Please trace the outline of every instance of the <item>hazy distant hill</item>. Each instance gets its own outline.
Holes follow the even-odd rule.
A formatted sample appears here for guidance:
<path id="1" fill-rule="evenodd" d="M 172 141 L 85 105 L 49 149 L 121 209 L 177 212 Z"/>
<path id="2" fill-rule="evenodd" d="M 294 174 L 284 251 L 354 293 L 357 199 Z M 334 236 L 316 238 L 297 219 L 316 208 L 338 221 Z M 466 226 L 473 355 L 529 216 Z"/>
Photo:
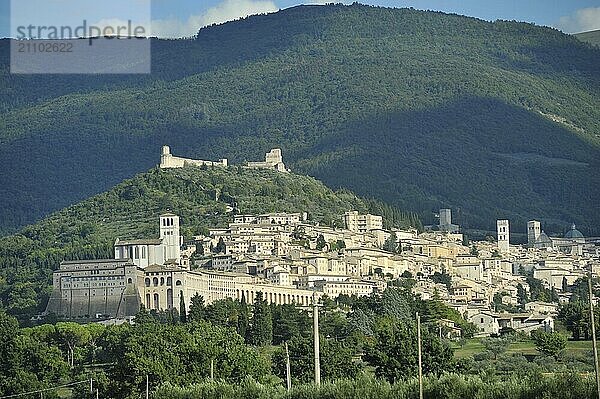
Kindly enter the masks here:
<path id="1" fill-rule="evenodd" d="M 332 6 L 301 6 L 200 30 L 197 40 L 153 41 L 153 75 L 147 76 L 13 76 L 8 74 L 8 42 L 0 43 L 0 162 L 5 173 L 0 174 L 0 230 L 29 223 L 51 211 L 90 196 L 158 163 L 160 145 L 170 144 L 175 154 L 206 159 L 229 158 L 231 162 L 259 159 L 272 147 L 282 147 L 286 163 L 294 170 L 316 176 L 331 187 L 346 187 L 364 196 L 372 196 L 420 214 L 424 222 L 433 222 L 432 211 L 442 207 L 452 207 L 459 223 L 466 227 L 493 228 L 496 217 L 511 218 L 513 228 L 523 230 L 528 219 L 542 219 L 546 231 L 560 231 L 574 221 L 585 234 L 600 233 L 600 51 L 556 30 L 515 22 L 491 22 L 435 12 L 340 5 Z"/>
<path id="2" fill-rule="evenodd" d="M 592 31 L 580 33 L 573 35 L 576 37 L 580 40 L 598 46 L 600 46 L 600 30 L 594 30 L 596 31 Z"/>

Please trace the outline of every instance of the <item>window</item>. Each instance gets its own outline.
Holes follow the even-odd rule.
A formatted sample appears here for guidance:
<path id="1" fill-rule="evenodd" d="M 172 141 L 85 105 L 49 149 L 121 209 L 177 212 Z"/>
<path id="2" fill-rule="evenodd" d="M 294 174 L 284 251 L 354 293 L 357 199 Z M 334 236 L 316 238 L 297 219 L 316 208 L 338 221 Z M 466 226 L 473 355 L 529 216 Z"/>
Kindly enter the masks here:
<path id="1" fill-rule="evenodd" d="M 141 255 L 142 259 L 146 259 L 146 247 L 144 246 L 142 246 L 141 251 L 142 257 Z"/>
<path id="2" fill-rule="evenodd" d="M 135 255 L 135 259 L 139 259 L 139 247 L 136 246 L 134 251 Z"/>
<path id="3" fill-rule="evenodd" d="M 164 277 L 161 277 L 160 280 L 160 284 L 161 286 L 164 285 L 165 281 Z"/>
<path id="4" fill-rule="evenodd" d="M 128 278 L 127 282 L 129 283 L 127 284 L 132 284 L 132 278 Z M 148 283 L 147 285 L 149 285 L 149 280 Z"/>
<path id="5" fill-rule="evenodd" d="M 154 286 L 158 286 L 158 279 L 159 278 L 155 277 L 153 279 L 153 284 Z"/>
<path id="6" fill-rule="evenodd" d="M 176 281 L 176 286 L 181 286 L 182 284 L 183 283 L 179 280 Z"/>

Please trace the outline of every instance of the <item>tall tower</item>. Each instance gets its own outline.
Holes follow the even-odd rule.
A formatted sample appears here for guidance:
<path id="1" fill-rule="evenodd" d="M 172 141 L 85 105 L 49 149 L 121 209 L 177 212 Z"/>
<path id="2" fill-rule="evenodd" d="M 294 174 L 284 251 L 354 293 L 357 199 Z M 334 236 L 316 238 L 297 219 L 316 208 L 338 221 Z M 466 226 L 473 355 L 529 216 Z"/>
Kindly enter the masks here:
<path id="1" fill-rule="evenodd" d="M 173 260 L 180 263 L 181 253 L 182 238 L 180 235 L 180 229 L 179 218 L 177 215 L 170 213 L 166 213 L 160 216 L 160 237 L 162 240 L 162 245 L 164 253 L 164 257 L 165 261 Z"/>
<path id="2" fill-rule="evenodd" d="M 533 246 L 540 236 L 541 234 L 541 225 L 539 221 L 532 220 L 527 223 L 527 234 L 528 242 L 529 246 Z"/>
<path id="3" fill-rule="evenodd" d="M 171 154 L 169 146 L 166 145 L 162 147 L 161 154 L 161 160 L 160 167 L 163 168 L 167 168 L 171 167 L 172 154 Z"/>
<path id="4" fill-rule="evenodd" d="M 509 227 L 509 220 L 497 220 L 497 234 L 498 248 L 501 253 L 508 253 L 510 249 L 509 238 L 510 238 Z"/>
<path id="5" fill-rule="evenodd" d="M 452 224 L 451 213 L 451 209 L 440 209 L 439 212 L 439 225 L 442 226 L 448 226 Z"/>

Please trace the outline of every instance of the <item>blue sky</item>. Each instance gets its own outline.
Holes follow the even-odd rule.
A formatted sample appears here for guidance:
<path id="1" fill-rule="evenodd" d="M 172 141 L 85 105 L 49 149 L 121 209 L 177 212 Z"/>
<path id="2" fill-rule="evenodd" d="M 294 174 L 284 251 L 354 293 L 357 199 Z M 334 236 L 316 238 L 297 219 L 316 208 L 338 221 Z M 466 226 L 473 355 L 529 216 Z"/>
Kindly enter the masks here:
<path id="1" fill-rule="evenodd" d="M 553 26 L 569 33 L 600 29 L 600 0 L 423 0 L 412 1 L 398 0 L 364 0 L 363 3 L 391 7 L 410 7 L 456 13 L 491 20 L 502 19 L 532 22 L 541 25 Z M 201 26 L 213 23 L 218 23 L 256 13 L 271 12 L 299 4 L 296 0 L 118 0 L 122 2 L 152 1 L 151 15 L 152 21 L 151 27 L 153 34 L 165 37 L 175 37 L 193 35 Z M 10 0 L 0 0 L 0 37 L 10 36 Z M 52 19 L 52 24 L 58 24 L 67 13 L 58 6 L 52 8 L 56 13 L 46 11 L 31 17 L 39 20 L 43 15 Z M 107 6 L 102 16 L 102 20 L 126 20 L 125 15 L 121 14 L 113 8 Z M 100 4 L 107 4 L 106 1 L 90 0 L 77 0 L 78 8 L 92 8 Z M 44 9 L 48 10 L 51 3 L 65 3 L 65 0 L 44 0 Z M 306 4 L 331 2 L 331 0 L 309 0 Z M 13 0 L 21 5 L 30 1 L 36 2 L 41 0 Z"/>

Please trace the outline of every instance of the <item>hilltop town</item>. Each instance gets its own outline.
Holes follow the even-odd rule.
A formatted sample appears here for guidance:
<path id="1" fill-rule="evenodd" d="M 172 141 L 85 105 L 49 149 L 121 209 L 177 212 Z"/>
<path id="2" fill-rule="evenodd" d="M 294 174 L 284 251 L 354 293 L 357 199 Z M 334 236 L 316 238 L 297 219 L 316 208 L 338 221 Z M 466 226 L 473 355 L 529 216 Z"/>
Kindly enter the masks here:
<path id="1" fill-rule="evenodd" d="M 156 217 L 161 230 L 159 237 L 140 237 L 134 240 L 114 240 L 114 259 L 62 262 L 53 279 L 53 292 L 46 311 L 68 319 L 131 319 L 141 306 L 158 311 L 178 307 L 181 299 L 189 307 L 193 295 L 201 295 L 207 304 L 226 298 L 252 302 L 259 292 L 268 303 L 308 306 L 324 297 L 335 299 L 341 296 L 364 296 L 382 292 L 388 284 L 410 281 L 412 291 L 423 299 L 440 299 L 476 326 L 478 336 L 495 335 L 505 329 L 528 332 L 539 329 L 552 330 L 559 303 L 569 301 L 569 287 L 591 272 L 597 275 L 600 258 L 599 239 L 585 238 L 574 226 L 561 238 L 550 238 L 542 231 L 540 221 L 530 221 L 527 226 L 528 242 L 524 245 L 511 245 L 509 220 L 497 220 L 497 239 L 467 243 L 460 231 L 460 226 L 453 224 L 451 210 L 442 208 L 438 225 L 421 232 L 414 229 L 384 229 L 383 217 L 349 210 L 343 214 L 344 228 L 334 228 L 309 221 L 305 213 L 233 214 L 228 225 L 210 229 L 207 235 L 181 237 L 179 216 L 170 212 Z M 177 168 L 189 165 L 202 166 L 208 162 L 173 157 L 168 147 L 163 147 L 160 168 Z M 286 171 L 279 149 L 267 153 L 265 162 L 248 163 L 247 167 Z M 448 320 L 448 326 L 460 335 L 458 327 Z M 227 161 L 223 160 L 209 166 L 227 166 Z"/>

